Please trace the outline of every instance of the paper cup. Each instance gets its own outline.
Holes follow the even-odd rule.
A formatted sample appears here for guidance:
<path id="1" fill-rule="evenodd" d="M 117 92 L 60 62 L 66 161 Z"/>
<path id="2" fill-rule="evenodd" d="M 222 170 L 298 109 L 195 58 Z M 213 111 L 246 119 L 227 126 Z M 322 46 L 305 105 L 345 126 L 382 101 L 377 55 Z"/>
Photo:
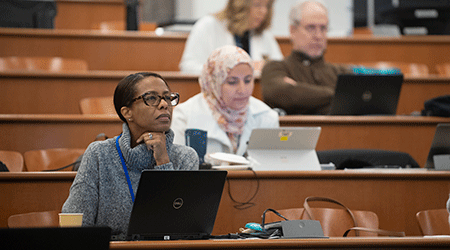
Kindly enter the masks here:
<path id="1" fill-rule="evenodd" d="M 60 227 L 80 227 L 82 224 L 83 213 L 59 213 L 59 223 Z"/>

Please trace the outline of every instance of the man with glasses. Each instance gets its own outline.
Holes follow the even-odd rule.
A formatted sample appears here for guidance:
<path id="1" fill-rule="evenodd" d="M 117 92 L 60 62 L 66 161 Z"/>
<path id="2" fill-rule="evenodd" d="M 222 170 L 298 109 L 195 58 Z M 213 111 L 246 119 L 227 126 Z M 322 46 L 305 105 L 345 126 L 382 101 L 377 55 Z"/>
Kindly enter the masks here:
<path id="1" fill-rule="evenodd" d="M 261 80 L 263 99 L 269 106 L 283 110 L 288 114 L 328 114 L 330 103 L 333 96 L 338 74 L 350 73 L 350 69 L 345 67 L 331 64 L 324 61 L 323 55 L 326 49 L 327 43 L 327 34 L 329 21 L 328 16 L 328 12 L 323 2 L 316 0 L 309 1 L 299 1 L 292 8 L 289 16 L 290 22 L 290 36 L 293 48 L 291 54 L 282 61 L 274 61 L 268 62 L 262 71 Z"/>

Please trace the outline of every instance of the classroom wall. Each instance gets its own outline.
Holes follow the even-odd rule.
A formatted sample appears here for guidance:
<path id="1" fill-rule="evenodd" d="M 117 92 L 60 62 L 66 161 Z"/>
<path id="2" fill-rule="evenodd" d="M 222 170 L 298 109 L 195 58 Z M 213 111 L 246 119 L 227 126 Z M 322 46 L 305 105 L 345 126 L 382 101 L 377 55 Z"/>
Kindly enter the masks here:
<path id="1" fill-rule="evenodd" d="M 329 11 L 330 23 L 329 36 L 336 37 L 345 36 L 349 36 L 352 34 L 353 26 L 353 0 L 324 0 L 327 5 Z M 228 0 L 176 0 L 176 9 L 175 20 L 196 20 L 205 15 L 214 13 L 224 8 Z M 281 36 L 289 36 L 288 23 L 288 14 L 291 7 L 297 0 L 275 0 L 274 11 L 274 17 L 271 30 L 274 35 Z"/>

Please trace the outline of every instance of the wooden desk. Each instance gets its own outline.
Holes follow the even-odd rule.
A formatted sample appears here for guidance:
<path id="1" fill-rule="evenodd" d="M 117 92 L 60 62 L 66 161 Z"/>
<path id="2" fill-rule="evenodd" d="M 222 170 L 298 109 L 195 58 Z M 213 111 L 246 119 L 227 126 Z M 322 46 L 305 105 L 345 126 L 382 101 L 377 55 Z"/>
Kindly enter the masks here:
<path id="1" fill-rule="evenodd" d="M 425 209 L 444 208 L 447 200 L 450 186 L 450 172 L 434 172 L 423 170 L 406 172 L 385 172 L 373 173 L 353 171 L 257 172 L 256 177 L 252 171 L 229 171 L 228 176 L 229 181 L 225 185 L 214 228 L 213 234 L 218 235 L 236 232 L 248 222 L 260 222 L 263 211 L 268 208 L 279 209 L 297 207 L 302 207 L 303 201 L 307 196 L 323 196 L 333 198 L 345 204 L 352 209 L 361 210 L 371 210 L 378 215 L 381 229 L 400 231 L 404 231 L 408 237 L 420 235 L 420 230 L 415 218 L 417 212 Z M 38 211 L 61 209 L 62 205 L 68 196 L 70 186 L 76 173 L 34 173 L 24 172 L 22 173 L 0 173 L 0 180 L 0 227 L 5 227 L 9 216 L 14 214 Z M 254 206 L 244 209 L 236 209 L 233 202 L 228 194 L 228 187 L 235 201 L 247 201 L 256 192 L 255 197 L 252 201 Z"/>
<path id="2" fill-rule="evenodd" d="M 91 70 L 140 70 L 163 71 L 177 71 L 187 36 L 183 33 L 166 33 L 162 36 L 158 36 L 151 32 L 118 31 L 109 33 L 103 33 L 99 31 L 87 30 L 68 30 L 22 29 L 0 28 L 0 56 L 57 56 L 83 59 L 87 61 Z M 329 38 L 327 51 L 325 55 L 326 60 L 336 63 L 343 63 L 360 62 L 362 57 L 367 61 L 396 61 L 423 63 L 429 66 L 430 73 L 436 73 L 435 65 L 448 62 L 450 55 L 450 36 L 408 36 L 396 38 L 388 37 L 378 37 L 359 35 L 354 37 L 342 38 Z M 292 47 L 289 37 L 276 37 L 282 51 L 285 56 L 290 54 Z"/>
<path id="3" fill-rule="evenodd" d="M 63 73 L 28 72 L 16 71 L 14 72 L 0 72 L 0 113 L 7 114 L 80 114 L 79 102 L 82 98 L 89 97 L 112 96 L 117 83 L 124 77 L 136 71 L 95 71 Z M 414 111 L 419 111 L 423 109 L 423 103 L 429 99 L 450 93 L 450 78 L 432 76 L 425 78 L 405 78 L 402 89 L 396 114 L 409 114 Z M 182 102 L 200 92 L 197 75 L 185 74 L 178 71 L 172 72 L 161 71 L 160 73 L 169 83 L 172 91 L 180 93 Z M 260 80 L 256 78 L 253 96 L 262 100 Z"/>
<path id="4" fill-rule="evenodd" d="M 14 150 L 23 153 L 29 150 L 38 149 L 66 147 L 73 148 L 86 148 L 95 138 L 99 133 L 105 133 L 109 138 L 118 135 L 122 132 L 122 121 L 115 115 L 103 115 L 100 117 L 93 115 L 0 115 L 0 132 L 0 141 L 4 142 L 0 147 L 4 150 Z"/>
<path id="5" fill-rule="evenodd" d="M 418 237 L 388 238 L 342 238 L 320 239 L 285 239 L 263 240 L 214 240 L 192 241 L 163 241 L 123 242 L 110 242 L 110 249 L 130 250 L 143 249 L 313 249 L 315 250 L 326 249 L 330 250 L 335 249 L 350 249 L 354 250 L 361 249 L 383 249 L 387 250 L 400 249 L 448 249 L 450 246 L 450 239 L 446 238 L 428 238 Z"/>
<path id="6" fill-rule="evenodd" d="M 423 167 L 438 123 L 450 123 L 450 118 L 418 117 L 399 116 L 395 117 L 385 117 L 369 116 L 365 117 L 333 116 L 286 116 L 280 118 L 280 126 L 321 126 L 322 130 L 316 149 L 321 150 L 334 149 L 365 148 L 395 150 L 409 153 Z M 64 147 L 70 147 L 83 148 L 88 146 L 99 133 L 104 133 L 109 137 L 117 136 L 121 131 L 122 122 L 114 115 L 12 115 L 0 114 L 0 140 L 7 143 L 0 144 L 0 150 L 14 150 L 24 152 L 33 149 Z"/>
<path id="7" fill-rule="evenodd" d="M 93 25 L 105 21 L 125 20 L 126 8 L 123 0 L 56 0 L 57 8 L 57 14 L 55 18 L 55 29 L 86 29 L 84 30 L 92 29 Z"/>
<path id="8" fill-rule="evenodd" d="M 119 31 L 113 31 L 106 33 L 96 30 L 70 30 L 56 29 L 52 30 L 38 29 L 20 29 L 4 28 L 0 30 L 0 56 L 56 56 L 82 59 L 88 62 L 89 69 L 94 70 L 122 70 L 145 71 L 179 71 L 178 65 L 182 55 L 186 38 L 186 34 L 169 34 L 162 36 L 158 36 L 151 32 Z"/>
<path id="9" fill-rule="evenodd" d="M 7 114 L 80 114 L 79 101 L 84 98 L 89 97 L 114 96 L 113 94 L 118 82 L 129 74 L 136 73 L 136 71 L 95 71 L 63 73 L 30 72 L 17 71 L 13 72 L 0 72 L 0 84 L 2 91 L 0 91 L 0 113 Z M 173 92 L 179 92 L 181 95 L 181 102 L 185 101 L 190 97 L 200 92 L 200 88 L 198 82 L 198 76 L 185 74 L 178 72 L 158 72 L 167 80 Z"/>

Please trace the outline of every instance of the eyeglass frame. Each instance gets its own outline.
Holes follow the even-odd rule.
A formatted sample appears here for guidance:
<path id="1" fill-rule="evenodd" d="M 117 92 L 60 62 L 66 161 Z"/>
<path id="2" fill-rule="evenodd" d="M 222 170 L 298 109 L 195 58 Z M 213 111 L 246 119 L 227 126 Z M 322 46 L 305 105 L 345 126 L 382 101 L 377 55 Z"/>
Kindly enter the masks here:
<path id="1" fill-rule="evenodd" d="M 178 105 L 180 96 L 179 93 L 170 93 L 171 101 L 169 102 L 166 100 L 165 100 L 163 96 L 153 93 L 155 92 L 149 91 L 151 92 L 147 92 L 131 100 L 130 105 L 136 101 L 140 99 L 142 99 L 147 106 L 151 106 L 155 107 L 159 105 L 163 99 L 164 99 L 167 104 L 173 107 L 174 106 Z M 158 99 L 155 103 L 154 105 L 149 105 L 145 99 L 144 97 L 151 94 L 154 95 L 159 98 Z M 174 100 L 178 100 L 176 104 L 172 104 L 172 100 L 173 102 Z"/>

